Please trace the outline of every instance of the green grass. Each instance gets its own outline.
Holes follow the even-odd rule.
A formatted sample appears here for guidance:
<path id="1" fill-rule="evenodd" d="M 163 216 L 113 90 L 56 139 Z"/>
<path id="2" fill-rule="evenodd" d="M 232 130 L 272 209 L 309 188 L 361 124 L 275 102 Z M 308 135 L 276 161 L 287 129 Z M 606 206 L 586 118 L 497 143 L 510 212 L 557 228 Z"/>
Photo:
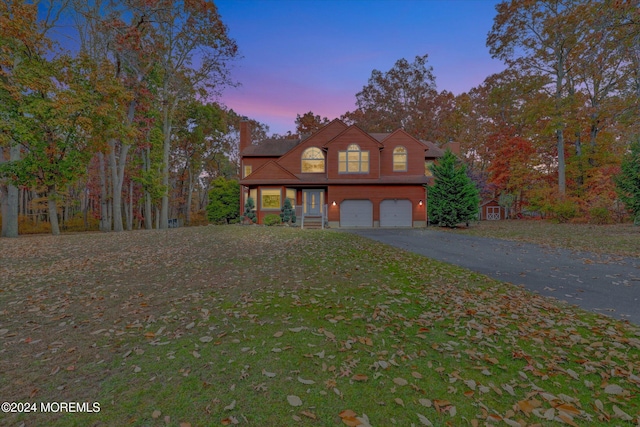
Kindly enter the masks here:
<path id="1" fill-rule="evenodd" d="M 492 279 L 348 234 L 283 228 L 209 226 L 177 230 L 1 240 L 0 332 L 0 393 L 6 401 L 99 401 L 101 410 L 98 414 L 12 414 L 0 420 L 0 424 L 53 425 L 192 425 L 321 426 L 356 424 L 355 418 L 340 418 L 341 411 L 350 410 L 374 426 L 423 425 L 418 413 L 435 425 L 550 425 L 636 425 L 640 420 L 640 330 L 635 326 L 566 306 Z M 292 407 L 287 396 L 296 396 L 303 404 Z"/>
<path id="2" fill-rule="evenodd" d="M 640 257 L 640 228 L 630 223 L 603 225 L 562 223 L 558 224 L 550 221 L 536 220 L 505 220 L 503 221 L 484 221 L 473 223 L 470 227 L 451 230 L 443 228 L 439 229 L 470 235 L 528 242 L 551 246 L 611 255 L 619 255 L 635 257 Z"/>

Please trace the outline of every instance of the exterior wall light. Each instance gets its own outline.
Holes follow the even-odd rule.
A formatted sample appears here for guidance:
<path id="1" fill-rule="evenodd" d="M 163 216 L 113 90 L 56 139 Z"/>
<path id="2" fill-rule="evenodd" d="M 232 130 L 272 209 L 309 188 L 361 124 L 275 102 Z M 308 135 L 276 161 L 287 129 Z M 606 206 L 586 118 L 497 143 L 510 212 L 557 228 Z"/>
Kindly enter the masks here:
<path id="1" fill-rule="evenodd" d="M 423 200 L 420 200 L 419 203 L 420 206 L 424 205 L 423 204 Z"/>
<path id="2" fill-rule="evenodd" d="M 332 206 L 336 206 L 336 202 L 335 199 L 332 203 Z"/>

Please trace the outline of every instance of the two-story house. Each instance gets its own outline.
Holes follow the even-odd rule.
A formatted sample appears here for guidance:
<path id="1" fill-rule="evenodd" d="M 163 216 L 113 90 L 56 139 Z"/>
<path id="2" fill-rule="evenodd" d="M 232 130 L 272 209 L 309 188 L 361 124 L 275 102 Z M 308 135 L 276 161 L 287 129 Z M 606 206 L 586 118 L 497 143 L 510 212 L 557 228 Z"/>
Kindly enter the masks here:
<path id="1" fill-rule="evenodd" d="M 298 140 L 267 140 L 255 145 L 250 141 L 249 122 L 242 122 L 240 131 L 241 185 L 241 211 L 250 196 L 255 201 L 258 223 L 262 223 L 267 214 L 279 214 L 286 197 L 295 205 L 300 222 L 309 217 L 322 217 L 330 227 L 425 227 L 427 218 L 425 185 L 433 180 L 428 166 L 443 155 L 443 151 L 432 143 L 418 140 L 401 129 L 391 133 L 368 133 L 354 125 L 348 126 L 337 118 L 312 135 Z M 454 142 L 450 148 L 455 152 L 458 147 Z"/>

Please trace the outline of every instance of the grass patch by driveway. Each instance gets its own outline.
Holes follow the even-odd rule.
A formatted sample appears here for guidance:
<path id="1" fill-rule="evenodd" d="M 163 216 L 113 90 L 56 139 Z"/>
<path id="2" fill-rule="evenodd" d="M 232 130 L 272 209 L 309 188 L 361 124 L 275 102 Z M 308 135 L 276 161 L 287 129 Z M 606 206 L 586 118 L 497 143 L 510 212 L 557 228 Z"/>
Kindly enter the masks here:
<path id="1" fill-rule="evenodd" d="M 0 414 L 1 425 L 212 425 L 299 426 L 337 425 L 408 426 L 413 425 L 636 425 L 640 420 L 640 330 L 632 325 L 581 311 L 470 272 L 348 234 L 283 228 L 211 226 L 157 231 L 0 239 L 0 396 L 7 402 L 99 402 L 99 413 L 56 413 Z"/>
<path id="2" fill-rule="evenodd" d="M 640 257 L 640 228 L 630 223 L 605 225 L 557 223 L 540 220 L 504 220 L 500 221 L 484 221 L 472 223 L 468 228 L 449 229 L 439 228 L 439 230 L 448 231 L 476 236 L 521 241 L 576 250 L 636 257 Z"/>

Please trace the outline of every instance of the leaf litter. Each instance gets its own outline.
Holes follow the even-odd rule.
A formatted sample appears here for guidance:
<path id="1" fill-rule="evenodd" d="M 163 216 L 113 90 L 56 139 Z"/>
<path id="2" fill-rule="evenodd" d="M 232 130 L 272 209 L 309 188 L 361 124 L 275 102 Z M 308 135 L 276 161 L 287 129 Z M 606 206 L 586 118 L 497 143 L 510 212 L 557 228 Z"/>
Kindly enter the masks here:
<path id="1" fill-rule="evenodd" d="M 110 399 L 108 390 L 95 385 L 118 376 L 124 379 L 121 391 L 145 389 L 158 380 L 178 386 L 191 377 L 202 383 L 193 392 L 214 397 L 201 411 L 227 425 L 262 419 L 263 413 L 240 413 L 241 407 L 256 407 L 265 413 L 283 404 L 269 399 L 270 393 L 282 393 L 286 407 L 299 407 L 300 420 L 328 422 L 334 417 L 347 425 L 411 425 L 457 425 L 468 419 L 471 425 L 501 422 L 507 424 L 634 425 L 639 423 L 640 334 L 635 326 L 586 313 L 472 273 L 401 253 L 381 245 L 333 233 L 306 233 L 303 240 L 295 230 L 231 227 L 206 227 L 171 231 L 169 240 L 160 232 L 65 236 L 53 248 L 49 237 L 0 241 L 3 256 L 0 329 L 0 369 L 8 379 L 0 387 L 5 399 L 25 400 L 38 388 L 40 399 Z M 148 414 L 187 420 L 196 426 L 202 418 L 167 401 L 148 408 Z M 276 268 L 269 255 L 288 247 L 285 265 Z M 332 408 L 350 406 L 357 411 L 343 417 Z M 230 383 L 241 378 L 246 386 L 219 388 L 216 384 Z M 375 391 L 376 399 L 361 398 L 361 393 Z M 215 402 L 215 396 L 225 396 L 226 404 Z"/>

